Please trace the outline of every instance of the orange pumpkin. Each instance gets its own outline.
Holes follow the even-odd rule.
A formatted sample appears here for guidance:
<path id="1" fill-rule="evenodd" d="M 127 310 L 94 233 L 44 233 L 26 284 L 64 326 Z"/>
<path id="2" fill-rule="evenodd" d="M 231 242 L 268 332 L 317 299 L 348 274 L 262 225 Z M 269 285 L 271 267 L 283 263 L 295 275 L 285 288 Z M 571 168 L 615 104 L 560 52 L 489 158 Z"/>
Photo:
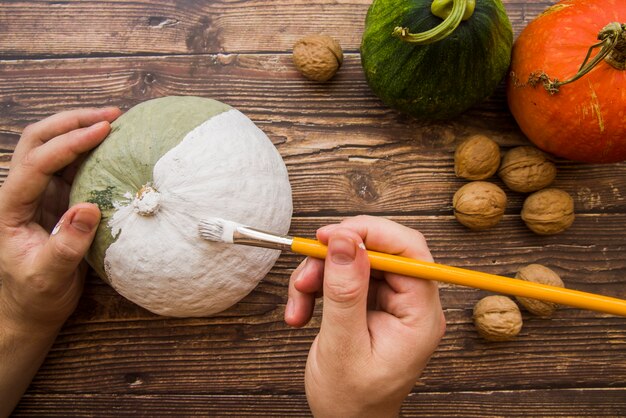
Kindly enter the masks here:
<path id="1" fill-rule="evenodd" d="M 520 34 L 513 47 L 511 67 L 507 83 L 507 96 L 510 109 L 524 134 L 538 147 L 557 156 L 582 162 L 606 163 L 626 160 L 626 23 L 626 0 L 564 0 L 550 7 L 527 26 Z M 578 74 L 583 63 L 583 70 L 590 70 L 583 75 Z"/>

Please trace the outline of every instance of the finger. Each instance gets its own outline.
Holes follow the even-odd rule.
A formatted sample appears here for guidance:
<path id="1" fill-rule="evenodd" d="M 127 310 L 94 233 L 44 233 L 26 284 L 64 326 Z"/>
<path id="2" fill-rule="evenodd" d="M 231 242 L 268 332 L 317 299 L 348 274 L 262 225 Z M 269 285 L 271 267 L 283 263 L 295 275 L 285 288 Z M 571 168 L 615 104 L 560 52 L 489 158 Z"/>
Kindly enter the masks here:
<path id="1" fill-rule="evenodd" d="M 424 237 L 420 232 L 384 218 L 367 216 L 359 216 L 343 220 L 340 226 L 349 228 L 360 235 L 368 249 L 415 259 L 429 261 L 433 260 Z M 423 321 L 423 317 L 429 317 L 433 315 L 440 315 L 441 309 L 438 287 L 435 282 L 385 272 L 384 277 L 390 291 L 387 295 L 400 294 L 393 296 L 398 305 L 381 307 L 378 300 L 378 306 L 382 309 L 401 319 L 404 323 L 413 324 Z M 323 242 L 328 238 L 325 230 L 321 230 L 317 237 Z"/>
<path id="2" fill-rule="evenodd" d="M 400 320 L 404 324 L 413 327 L 419 327 L 424 324 L 440 324 L 440 318 L 443 314 L 442 308 L 436 283 L 425 280 L 413 279 L 398 275 L 390 274 L 386 281 L 381 282 L 377 290 L 376 304 L 377 309 L 392 315 Z M 398 282 L 403 282 L 401 286 L 398 286 Z M 401 291 L 396 290 L 401 287 Z"/>
<path id="3" fill-rule="evenodd" d="M 406 293 L 397 293 L 389 284 L 385 282 L 379 286 L 377 294 L 377 305 L 378 309 L 386 312 L 400 319 L 414 316 L 416 301 L 412 300 L 413 295 Z"/>
<path id="4" fill-rule="evenodd" d="M 367 326 L 367 301 L 370 267 L 368 258 L 360 237 L 354 232 L 344 228 L 338 228 L 332 231 L 328 241 L 328 254 L 325 261 L 323 291 L 323 313 L 320 334 L 325 337 L 320 339 L 320 343 L 324 342 L 330 345 L 337 345 L 344 348 L 349 347 L 364 347 L 363 339 L 369 340 L 369 334 Z"/>
<path id="5" fill-rule="evenodd" d="M 94 108 L 70 110 L 58 113 L 47 118 L 30 125 L 23 130 L 22 137 L 15 150 L 15 154 L 19 154 L 27 151 L 46 142 L 51 139 L 77 129 L 87 127 L 102 121 L 111 122 L 121 115 L 121 110 L 115 107 L 106 107 L 104 108 Z"/>
<path id="6" fill-rule="evenodd" d="M 385 218 L 362 215 L 354 217 L 348 218 L 342 221 L 341 227 L 348 228 L 358 233 L 361 237 L 369 250 L 377 251 L 427 261 L 434 261 L 428 247 L 425 237 L 418 231 Z M 317 236 L 319 240 L 325 243 L 328 241 L 329 230 L 325 228 L 319 228 Z"/>
<path id="7" fill-rule="evenodd" d="M 110 124 L 104 121 L 86 128 L 78 129 L 57 137 L 38 147 L 33 149 L 11 169 L 4 185 L 6 195 L 12 199 L 3 199 L 0 209 L 9 216 L 13 215 L 17 222 L 25 222 L 31 220 L 34 210 L 34 205 L 45 191 L 53 174 L 69 164 L 83 153 L 92 149 L 104 140 L 110 130 Z"/>
<path id="8" fill-rule="evenodd" d="M 316 235 L 320 233 L 324 234 L 327 236 L 329 232 L 338 227 L 339 227 L 340 224 L 338 223 L 336 224 L 329 224 L 319 228 L 316 233 Z"/>
<path id="9" fill-rule="evenodd" d="M 323 286 L 324 260 L 308 257 L 306 263 L 306 267 L 303 271 L 294 281 L 294 287 L 300 292 L 304 293 L 317 294 L 322 292 Z"/>
<path id="10" fill-rule="evenodd" d="M 61 282 L 65 279 L 69 278 L 78 267 L 90 246 L 95 235 L 97 225 L 100 221 L 100 212 L 97 205 L 89 203 L 81 203 L 74 206 L 67 211 L 53 230 L 49 239 L 43 247 L 37 259 L 36 271 L 45 272 L 47 276 Z"/>
<path id="11" fill-rule="evenodd" d="M 387 282 L 381 282 L 377 292 L 377 321 L 386 324 L 379 329 L 384 329 L 388 332 L 399 332 L 405 336 L 406 329 L 414 330 L 409 333 L 419 338 L 417 350 L 433 350 L 438 342 L 443 337 L 446 328 L 445 317 L 438 297 L 429 298 L 414 294 L 395 292 Z M 427 341 L 430 341 L 434 345 L 429 345 Z M 399 323 L 403 326 L 398 328 Z M 395 319 L 390 322 L 390 318 Z"/>
<path id="12" fill-rule="evenodd" d="M 296 327 L 301 327 L 307 324 L 311 317 L 313 312 L 314 302 L 315 296 L 309 293 L 299 291 L 295 286 L 295 282 L 302 276 L 307 267 L 309 259 L 305 258 L 291 275 L 289 283 L 288 298 L 287 304 L 285 310 L 284 320 L 288 325 Z"/>
<path id="13" fill-rule="evenodd" d="M 312 258 L 306 258 L 299 266 L 291 276 L 289 286 L 289 297 L 285 312 L 285 322 L 289 325 L 297 327 L 301 327 L 307 324 L 312 317 L 315 304 L 315 299 L 319 297 L 323 281 L 324 261 Z"/>
<path id="14" fill-rule="evenodd" d="M 62 169 L 60 173 L 57 173 L 62 180 L 69 185 L 71 185 L 79 169 L 84 161 L 87 157 L 89 153 L 84 153 L 66 167 Z"/>
<path id="15" fill-rule="evenodd" d="M 341 226 L 352 230 L 359 234 L 368 249 L 395 255 L 432 262 L 433 259 L 424 236 L 418 231 L 384 218 L 361 215 L 342 221 Z M 427 292 L 424 296 L 429 297 L 437 296 L 436 291 L 436 285 L 427 281 L 398 275 L 385 274 L 385 277 L 396 291 L 414 292 L 417 287 Z M 318 239 L 323 242 L 328 241 L 328 232 L 322 228 L 318 233 Z"/>

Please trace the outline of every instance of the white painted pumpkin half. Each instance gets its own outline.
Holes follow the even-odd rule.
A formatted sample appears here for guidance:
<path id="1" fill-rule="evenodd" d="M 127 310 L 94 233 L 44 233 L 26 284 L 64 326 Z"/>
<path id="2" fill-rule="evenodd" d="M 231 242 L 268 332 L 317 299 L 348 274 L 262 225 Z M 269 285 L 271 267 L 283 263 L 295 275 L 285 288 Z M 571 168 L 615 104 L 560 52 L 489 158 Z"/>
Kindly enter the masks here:
<path id="1" fill-rule="evenodd" d="M 144 102 L 132 108 L 113 123 L 111 132 L 105 141 L 88 156 L 75 177 L 70 198 L 70 204 L 87 201 L 99 204 L 103 217 L 86 259 L 100 276 L 124 297 L 156 314 L 179 317 L 207 316 L 229 308 L 249 293 L 269 271 L 279 255 L 279 251 L 204 241 L 198 234 L 198 222 L 203 218 L 218 217 L 281 233 L 288 233 L 292 211 L 291 189 L 285 164 L 271 141 L 255 124 L 239 111 L 218 101 L 196 97 L 165 97 Z"/>

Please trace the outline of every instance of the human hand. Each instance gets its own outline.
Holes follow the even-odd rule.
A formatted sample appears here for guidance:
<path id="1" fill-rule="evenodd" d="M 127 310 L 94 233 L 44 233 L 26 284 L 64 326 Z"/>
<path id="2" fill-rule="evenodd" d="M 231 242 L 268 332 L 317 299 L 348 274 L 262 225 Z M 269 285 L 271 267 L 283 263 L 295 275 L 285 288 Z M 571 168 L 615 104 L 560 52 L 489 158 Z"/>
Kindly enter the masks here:
<path id="1" fill-rule="evenodd" d="M 374 417 L 397 416 L 403 401 L 414 385 L 445 332 L 445 320 L 440 302 L 436 283 L 394 274 L 371 271 L 364 245 L 367 249 L 428 261 L 432 258 L 424 237 L 418 232 L 386 219 L 367 216 L 360 216 L 318 229 L 317 238 L 329 246 L 326 260 L 307 258 L 292 274 L 289 286 L 289 298 L 284 320 L 291 326 L 304 326 L 312 316 L 316 296 L 323 292 L 323 312 L 320 330 L 310 349 L 305 372 L 305 388 L 310 407 L 315 417 Z"/>
<path id="2" fill-rule="evenodd" d="M 85 271 L 85 264 L 81 262 L 94 237 L 96 228 L 100 220 L 100 211 L 96 205 L 85 203 L 77 204 L 63 214 L 68 205 L 70 185 L 82 155 L 98 145 L 110 132 L 110 123 L 122 113 L 116 108 L 78 110 L 63 112 L 31 125 L 24 130 L 14 152 L 8 176 L 0 190 L 0 400 L 0 416 L 8 416 L 16 405 L 43 361 L 61 326 L 74 310 L 80 297 Z"/>
<path id="3" fill-rule="evenodd" d="M 81 292 L 85 269 L 81 262 L 93 239 L 100 217 L 100 211 L 96 205 L 83 203 L 74 206 L 63 214 L 68 205 L 70 186 L 81 155 L 100 144 L 110 131 L 110 123 L 122 113 L 116 108 L 85 109 L 62 112 L 29 126 L 24 130 L 13 155 L 8 176 L 0 191 L 0 318 L 7 327 L 31 333 L 55 334 L 75 308 Z"/>

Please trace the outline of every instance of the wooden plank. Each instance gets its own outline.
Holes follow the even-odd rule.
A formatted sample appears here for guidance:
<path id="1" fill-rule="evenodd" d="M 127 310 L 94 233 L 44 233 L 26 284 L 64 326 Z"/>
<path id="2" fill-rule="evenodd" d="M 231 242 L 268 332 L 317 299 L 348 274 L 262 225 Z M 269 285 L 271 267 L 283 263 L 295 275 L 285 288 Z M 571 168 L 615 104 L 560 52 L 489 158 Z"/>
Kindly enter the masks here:
<path id="1" fill-rule="evenodd" d="M 0 183 L 5 179 L 12 152 L 24 126 L 56 112 L 74 107 L 116 105 L 126 109 L 141 101 L 170 94 L 190 94 L 218 98 L 244 111 L 271 137 L 287 164 L 293 188 L 295 216 L 290 230 L 297 235 L 312 236 L 316 228 L 353 213 L 381 214 L 423 231 L 438 262 L 510 276 L 523 265 L 537 261 L 558 271 L 568 287 L 626 298 L 626 200 L 626 163 L 600 166 L 557 161 L 559 174 L 555 184 L 574 195 L 578 217 L 570 231 L 554 237 L 538 237 L 526 229 L 518 215 L 525 195 L 510 193 L 506 218 L 495 229 L 479 233 L 468 231 L 451 217 L 450 196 L 465 182 L 454 177 L 452 155 L 456 143 L 475 132 L 489 134 L 505 149 L 527 143 L 508 112 L 502 86 L 486 101 L 455 120 L 438 123 L 420 123 L 387 108 L 368 90 L 357 55 L 368 0 L 276 1 L 112 0 L 96 3 L 72 0 L 43 2 L 0 2 Z M 309 327 L 290 330 L 282 320 L 289 276 L 302 257 L 283 253 L 271 272 L 248 297 L 232 308 L 209 319 L 175 319 L 158 317 L 130 303 L 94 276 L 89 277 L 79 307 L 63 329 L 50 354 L 16 412 L 15 416 L 164 416 L 173 415 L 238 416 L 310 416 L 303 391 L 303 365 L 322 318 L 319 304 Z M 524 312 L 524 329 L 514 342 L 486 343 L 474 332 L 471 316 L 473 304 L 488 292 L 442 284 L 440 292 L 449 330 L 402 412 L 408 416 L 626 416 L 626 328 L 622 318 L 564 307 L 551 319 L 541 319 Z M 297 37 L 314 31 L 337 36 L 347 52 L 345 64 L 335 79 L 326 85 L 307 82 L 293 69 L 289 52 Z M 503 0 L 516 33 L 554 0 Z"/>
<path id="2" fill-rule="evenodd" d="M 172 94 L 190 94 L 218 98 L 238 108 L 251 117 L 269 136 L 285 159 L 293 188 L 295 211 L 299 214 L 393 213 L 450 214 L 453 193 L 466 182 L 455 177 L 453 170 L 453 154 L 456 144 L 471 134 L 482 133 L 489 135 L 501 144 L 503 151 L 513 146 L 529 144 L 506 111 L 505 99 L 501 90 L 491 99 L 454 121 L 429 124 L 405 117 L 389 109 L 372 96 L 364 80 L 357 56 L 350 56 L 336 83 L 325 86 L 309 83 L 301 79 L 291 66 L 288 58 L 263 55 L 234 55 L 227 57 L 201 57 L 202 64 L 194 57 L 120 58 L 67 60 L 5 61 L 0 63 L 0 78 L 7 80 L 0 89 L 0 157 L 0 182 L 5 177 L 11 154 L 23 127 L 56 112 L 70 108 L 116 104 L 126 108 L 147 99 Z M 607 165 L 586 165 L 558 160 L 559 175 L 554 185 L 567 191 L 575 198 L 577 213 L 626 213 L 626 163 Z M 509 192 L 508 214 L 519 214 L 525 195 Z M 504 187 L 496 176 L 491 180 Z"/>
<path id="3" fill-rule="evenodd" d="M 246 323 L 240 319 L 211 324 L 212 320 L 182 321 L 162 319 L 142 322 L 96 323 L 85 326 L 67 325 L 29 389 L 33 393 L 126 393 L 143 394 L 172 392 L 179 394 L 206 393 L 222 394 L 245 393 L 289 393 L 301 391 L 305 360 L 321 319 L 317 313 L 310 327 L 300 330 L 289 330 L 279 319 L 283 309 L 275 309 L 274 318 L 255 319 L 255 323 Z M 585 317 L 566 310 L 554 320 L 527 319 L 523 331 L 515 341 L 503 343 L 487 343 L 477 336 L 471 325 L 471 311 L 447 311 L 449 330 L 420 381 L 420 391 L 509 390 L 540 388 L 579 388 L 624 387 L 626 343 L 626 335 L 620 318 Z"/>
<path id="4" fill-rule="evenodd" d="M 19 133 L 24 126 L 59 111 L 77 107 L 114 105 L 126 109 L 142 101 L 167 95 L 195 95 L 215 98 L 236 107 L 261 124 L 274 124 L 286 127 L 316 125 L 337 128 L 377 127 L 391 134 L 402 135 L 398 139 L 428 140 L 430 145 L 449 142 L 452 134 L 475 132 L 479 129 L 510 142 L 520 142 L 522 138 L 513 119 L 506 111 L 506 99 L 502 88 L 495 92 L 494 96 L 457 120 L 437 123 L 428 123 L 416 121 L 388 108 L 374 96 L 366 83 L 358 54 L 348 54 L 339 73 L 330 83 L 314 83 L 303 78 L 296 70 L 288 55 L 233 54 L 219 55 L 26 60 L 11 61 L 0 61 L 0 79 L 5 80 L 0 87 L 0 132 L 6 134 Z M 431 138 L 423 139 L 419 128 L 433 133 Z"/>
<path id="5" fill-rule="evenodd" d="M 200 321 L 194 326 L 181 326 L 172 321 L 163 320 L 156 324 L 145 323 L 121 327 L 93 327 L 81 337 L 70 338 L 63 333 L 30 388 L 30 393 L 128 393 L 139 394 L 162 393 L 190 394 L 199 393 L 225 394 L 252 393 L 274 394 L 300 392 L 307 354 L 316 332 L 315 326 L 296 332 L 277 322 L 266 324 L 238 324 L 211 326 Z M 626 353 L 625 332 L 618 329 L 618 321 L 569 319 L 526 321 L 524 329 L 516 341 L 501 343 L 487 343 L 478 338 L 469 324 L 462 326 L 455 322 L 459 317 L 447 314 L 452 325 L 419 382 L 419 391 L 510 390 L 548 388 L 582 388 L 625 387 L 626 366 L 623 359 Z M 66 332 L 78 333 L 71 325 Z M 312 325 L 319 326 L 318 316 Z"/>
<path id="6" fill-rule="evenodd" d="M 365 16 L 371 0 L 318 1 L 314 2 L 283 0 L 264 1 L 254 0 L 232 2 L 226 0 L 203 2 L 191 0 L 179 1 L 170 0 L 148 1 L 117 1 L 87 2 L 74 0 L 70 1 L 29 1 L 0 3 L 0 17 L 2 36 L 0 40 L 0 55 L 11 57 L 151 54 L 198 54 L 228 52 L 289 52 L 297 39 L 307 33 L 325 33 L 337 38 L 346 51 L 358 52 L 364 25 Z M 503 0 L 516 34 L 533 18 L 557 0 Z"/>
<path id="7" fill-rule="evenodd" d="M 139 416 L 185 416 L 198 415 L 216 417 L 234 416 L 239 417 L 309 417 L 310 413 L 304 394 L 274 395 L 250 394 L 215 396 L 203 394 L 180 396 L 169 394 L 159 394 L 139 396 L 131 394 L 122 394 L 114 396 L 98 394 L 60 395 L 50 394 L 28 394 L 23 399 L 13 416 L 35 416 L 58 417 L 76 416 L 80 411 L 89 411 L 91 415 L 100 417 Z M 439 417 L 443 416 L 486 417 L 516 417 L 539 416 L 564 417 L 613 417 L 626 415 L 626 390 L 622 388 L 609 389 L 571 390 L 551 389 L 537 390 L 446 393 L 428 393 L 418 392 L 411 394 L 403 404 L 401 416 Z"/>
<path id="8" fill-rule="evenodd" d="M 268 394 L 300 392 L 307 352 L 320 324 L 321 314 L 319 305 L 309 326 L 300 330 L 287 327 L 282 319 L 289 275 L 302 257 L 284 253 L 271 272 L 249 296 L 229 310 L 210 318 L 192 319 L 175 319 L 156 316 L 127 301 L 94 277 L 90 277 L 76 314 L 67 323 L 30 389 L 30 393 L 124 393 L 143 394 L 166 393 L 175 389 L 176 394 L 219 393 L 229 394 L 246 392 Z M 471 313 L 474 304 L 488 292 L 448 285 L 440 289 L 448 325 L 447 333 L 423 377 L 418 390 L 431 392 L 477 390 L 503 390 L 549 388 L 597 388 L 626 386 L 626 330 L 623 318 L 565 307 L 551 319 L 536 318 L 524 312 L 524 328 L 516 340 L 504 343 L 484 342 L 473 329 Z M 559 239 L 509 238 L 505 248 L 491 236 L 457 231 L 448 218 L 394 217 L 396 221 L 422 229 L 439 261 L 511 277 L 520 266 L 534 262 L 545 264 L 560 273 L 568 287 L 626 298 L 626 242 L 615 238 L 614 229 L 624 230 L 626 215 L 606 215 L 613 219 L 602 227 L 589 215 Z M 297 218 L 291 228 L 308 237 L 317 226 L 338 221 L 334 218 Z M 511 237 L 518 227 L 514 220 L 506 219 L 504 236 Z M 588 246 L 581 244 L 589 235 L 594 241 Z"/>

